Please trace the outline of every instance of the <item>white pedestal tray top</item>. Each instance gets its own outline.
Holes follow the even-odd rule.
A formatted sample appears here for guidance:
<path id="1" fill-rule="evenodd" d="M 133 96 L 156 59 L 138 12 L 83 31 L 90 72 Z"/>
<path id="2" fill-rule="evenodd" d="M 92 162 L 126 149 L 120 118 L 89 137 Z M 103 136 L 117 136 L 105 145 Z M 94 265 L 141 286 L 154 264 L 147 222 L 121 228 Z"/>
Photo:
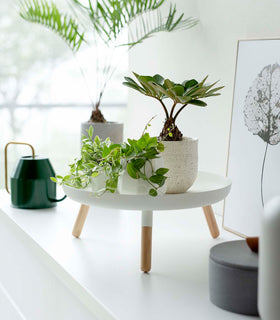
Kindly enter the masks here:
<path id="1" fill-rule="evenodd" d="M 231 185 L 231 179 L 207 172 L 199 172 L 196 180 L 194 184 L 186 193 L 176 194 L 160 194 L 156 197 L 144 194 L 136 194 L 106 193 L 99 197 L 95 196 L 90 189 L 79 189 L 67 186 L 63 186 L 65 194 L 71 199 L 80 203 L 91 206 L 124 210 L 171 210 L 192 208 L 199 207 L 203 207 L 215 203 L 224 199 L 230 191 Z"/>

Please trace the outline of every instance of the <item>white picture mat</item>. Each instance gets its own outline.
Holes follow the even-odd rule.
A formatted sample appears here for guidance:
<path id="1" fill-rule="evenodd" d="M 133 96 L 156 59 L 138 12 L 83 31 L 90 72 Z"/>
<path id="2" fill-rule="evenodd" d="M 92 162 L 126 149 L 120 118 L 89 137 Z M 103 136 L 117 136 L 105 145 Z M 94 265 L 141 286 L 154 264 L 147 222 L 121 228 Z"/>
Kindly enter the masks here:
<path id="1" fill-rule="evenodd" d="M 266 65 L 277 63 L 280 64 L 280 39 L 274 39 L 272 40 L 257 40 L 239 41 L 238 46 L 234 96 L 233 103 L 232 121 L 229 154 L 228 161 L 228 175 L 233 182 L 231 191 L 225 202 L 224 215 L 224 220 L 223 224 L 226 229 L 248 236 L 259 236 L 260 230 L 260 217 L 263 210 L 261 200 L 261 171 L 266 144 L 260 137 L 251 133 L 245 125 L 243 112 L 245 99 L 248 91 L 256 77 Z M 269 145 L 265 165 L 263 186 L 265 203 L 275 195 L 280 195 L 280 144 L 273 146 Z"/>

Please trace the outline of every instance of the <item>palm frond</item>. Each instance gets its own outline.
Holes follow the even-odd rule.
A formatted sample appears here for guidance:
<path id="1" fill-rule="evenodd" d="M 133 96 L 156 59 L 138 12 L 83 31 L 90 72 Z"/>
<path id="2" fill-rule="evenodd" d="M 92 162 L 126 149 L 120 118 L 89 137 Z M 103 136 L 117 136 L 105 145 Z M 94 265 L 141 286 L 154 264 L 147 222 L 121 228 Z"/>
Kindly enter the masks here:
<path id="1" fill-rule="evenodd" d="M 168 16 L 165 18 L 163 18 L 161 12 L 158 11 L 153 23 L 151 23 L 151 19 L 147 15 L 136 18 L 140 21 L 135 24 L 135 28 L 130 31 L 129 36 L 129 40 L 128 46 L 132 47 L 142 42 L 146 39 L 151 37 L 157 33 L 162 32 L 169 32 L 190 29 L 198 23 L 198 19 L 191 17 L 183 19 L 183 13 L 176 19 L 176 7 L 171 5 Z"/>
<path id="2" fill-rule="evenodd" d="M 19 4 L 19 13 L 22 18 L 30 22 L 41 24 L 50 29 L 56 33 L 66 42 L 73 52 L 78 51 L 81 45 L 84 41 L 84 33 L 79 32 L 79 27 L 75 19 L 67 15 L 61 13 L 53 2 L 49 2 L 45 0 L 22 0 Z"/>
<path id="3" fill-rule="evenodd" d="M 166 0 L 101 0 L 93 2 L 92 0 L 88 0 L 88 5 L 86 6 L 79 0 L 72 0 L 87 13 L 92 23 L 95 30 L 103 40 L 107 44 L 118 39 L 123 30 L 129 28 L 129 42 L 120 44 L 121 45 L 126 45 L 130 48 L 159 32 L 169 32 L 188 29 L 194 26 L 198 23 L 198 19 L 190 17 L 183 20 L 184 14 L 177 16 L 176 6 L 171 4 L 167 17 L 163 17 L 159 9 Z"/>

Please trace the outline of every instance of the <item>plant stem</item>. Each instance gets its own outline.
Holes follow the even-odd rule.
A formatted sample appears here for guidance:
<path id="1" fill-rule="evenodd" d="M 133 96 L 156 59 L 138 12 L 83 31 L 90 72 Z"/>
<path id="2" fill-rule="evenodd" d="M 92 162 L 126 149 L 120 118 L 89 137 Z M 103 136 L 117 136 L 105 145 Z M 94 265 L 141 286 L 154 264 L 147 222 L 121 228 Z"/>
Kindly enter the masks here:
<path id="1" fill-rule="evenodd" d="M 170 118 L 169 117 L 168 111 L 165 105 L 161 99 L 157 98 L 156 98 L 161 104 L 163 107 L 166 115 L 166 119 Z"/>
<path id="2" fill-rule="evenodd" d="M 174 117 L 174 123 L 179 114 L 188 104 L 186 104 L 182 106 L 177 112 Z"/>
<path id="3" fill-rule="evenodd" d="M 264 155 L 262 166 L 261 177 L 261 196 L 262 206 L 264 207 L 263 191 L 263 185 L 264 169 L 265 163 L 267 152 L 268 147 L 268 143 L 267 141 Z"/>
<path id="4" fill-rule="evenodd" d="M 141 136 L 145 135 L 144 134 L 151 122 L 156 116 L 153 116 L 148 122 L 144 128 L 142 133 Z"/>
<path id="5" fill-rule="evenodd" d="M 170 117 L 172 118 L 174 110 L 175 110 L 175 106 L 177 105 L 177 101 L 176 103 L 175 101 L 171 109 Z"/>

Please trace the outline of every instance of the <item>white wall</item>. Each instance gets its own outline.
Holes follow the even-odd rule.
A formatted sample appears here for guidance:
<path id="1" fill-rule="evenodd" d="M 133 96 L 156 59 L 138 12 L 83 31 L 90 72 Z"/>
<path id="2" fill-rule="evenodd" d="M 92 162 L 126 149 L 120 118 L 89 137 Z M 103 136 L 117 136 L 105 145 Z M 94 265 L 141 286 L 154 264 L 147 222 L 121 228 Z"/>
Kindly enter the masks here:
<path id="1" fill-rule="evenodd" d="M 221 85 L 225 85 L 221 96 L 207 99 L 208 107 L 202 108 L 191 106 L 182 113 L 178 123 L 180 130 L 187 136 L 195 136 L 199 138 L 199 170 L 207 170 L 225 175 L 230 125 L 237 42 L 238 39 L 246 39 L 280 37 L 280 0 L 175 0 L 178 10 L 182 10 L 186 16 L 197 16 L 200 20 L 199 25 L 192 29 L 186 31 L 169 34 L 164 33 L 148 40 L 130 51 L 129 69 L 141 74 L 151 75 L 158 73 L 179 82 L 193 77 L 201 79 L 208 74 L 210 82 L 220 79 Z M 164 116 L 160 105 L 155 101 L 130 90 L 129 95 L 129 106 L 126 121 L 126 136 L 138 136 L 147 121 L 155 114 L 160 114 L 153 122 L 151 132 L 157 136 L 160 131 Z"/>

